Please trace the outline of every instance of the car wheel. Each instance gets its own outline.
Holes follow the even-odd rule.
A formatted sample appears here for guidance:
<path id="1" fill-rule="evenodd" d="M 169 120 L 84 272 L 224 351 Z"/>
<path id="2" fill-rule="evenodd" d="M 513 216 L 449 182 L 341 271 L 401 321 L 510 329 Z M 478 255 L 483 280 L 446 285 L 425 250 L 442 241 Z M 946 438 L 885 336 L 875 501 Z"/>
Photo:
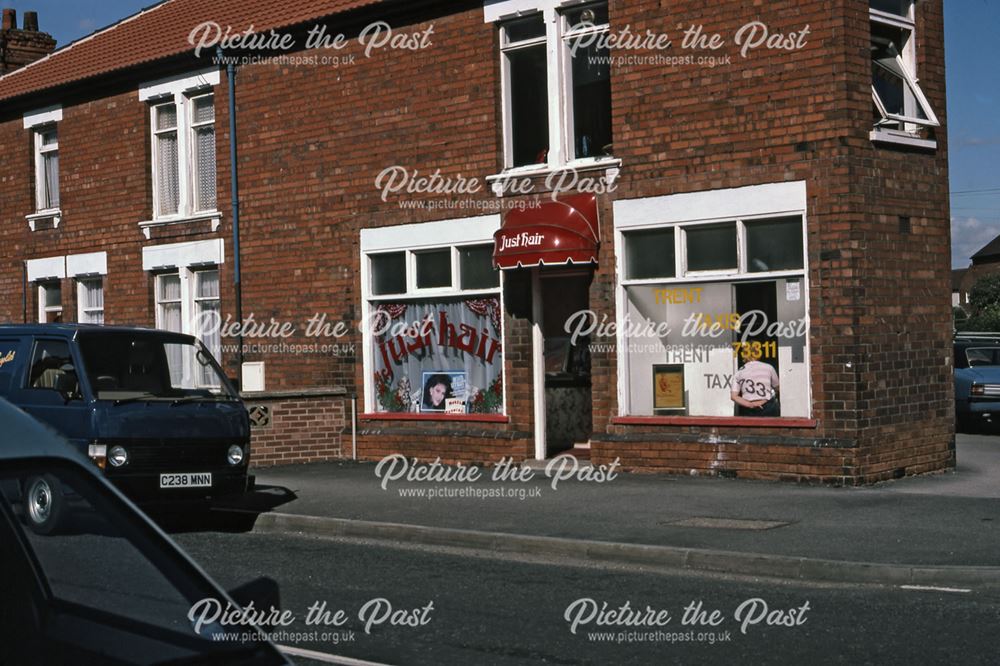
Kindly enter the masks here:
<path id="1" fill-rule="evenodd" d="M 24 517 L 31 530 L 38 534 L 46 535 L 54 533 L 59 526 L 65 503 L 61 486 L 58 480 L 51 475 L 35 476 L 28 478 L 25 484 L 23 497 L 24 509 Z"/>

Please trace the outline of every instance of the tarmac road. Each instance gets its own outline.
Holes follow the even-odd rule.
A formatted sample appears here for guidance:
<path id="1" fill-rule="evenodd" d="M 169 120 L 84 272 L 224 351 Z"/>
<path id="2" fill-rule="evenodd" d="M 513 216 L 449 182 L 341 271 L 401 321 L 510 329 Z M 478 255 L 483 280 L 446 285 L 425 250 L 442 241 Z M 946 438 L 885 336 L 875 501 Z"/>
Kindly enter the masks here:
<path id="1" fill-rule="evenodd" d="M 297 616 L 287 631 L 299 633 L 329 630 L 332 636 L 286 636 L 279 643 L 299 648 L 392 664 L 662 664 L 666 663 L 957 664 L 996 663 L 994 638 L 1000 628 L 1000 594 L 996 591 L 947 592 L 872 586 L 817 585 L 715 576 L 631 571 L 474 555 L 441 549 L 396 548 L 362 542 L 287 535 L 199 533 L 176 534 L 175 539 L 221 583 L 229 588 L 266 574 L 280 582 L 283 608 Z M 628 601 L 632 609 L 666 611 L 672 618 L 662 626 L 599 626 L 586 620 L 592 606 L 583 598 L 615 610 Z M 367 635 L 358 614 L 365 604 L 379 598 L 388 600 L 400 621 L 423 622 L 422 626 L 373 625 Z M 775 620 L 790 621 L 794 626 L 766 626 L 766 620 L 748 625 L 744 635 L 734 612 L 750 599 L 762 599 Z M 328 611 L 344 610 L 346 625 L 322 629 L 304 624 L 309 606 L 326 601 Z M 701 601 L 703 610 L 720 610 L 722 621 L 717 627 L 682 626 L 684 607 Z M 564 616 L 572 603 L 580 621 L 575 636 Z M 743 618 L 761 616 L 759 605 L 744 608 Z M 658 632 L 657 640 L 638 640 L 636 633 Z"/>

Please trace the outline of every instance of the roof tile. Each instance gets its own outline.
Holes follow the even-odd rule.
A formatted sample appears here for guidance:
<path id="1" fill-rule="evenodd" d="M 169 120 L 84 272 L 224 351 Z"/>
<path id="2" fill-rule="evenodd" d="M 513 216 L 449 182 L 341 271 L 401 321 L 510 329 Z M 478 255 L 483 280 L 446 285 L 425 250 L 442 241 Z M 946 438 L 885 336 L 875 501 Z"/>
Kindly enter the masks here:
<path id="1" fill-rule="evenodd" d="M 5 100 L 65 84 L 83 80 L 192 51 L 188 38 L 193 29 L 204 22 L 213 21 L 224 28 L 231 26 L 234 34 L 252 26 L 257 33 L 287 27 L 354 9 L 376 4 L 383 0 L 166 0 L 80 40 L 76 41 L 40 60 L 0 78 L 0 100 Z"/>

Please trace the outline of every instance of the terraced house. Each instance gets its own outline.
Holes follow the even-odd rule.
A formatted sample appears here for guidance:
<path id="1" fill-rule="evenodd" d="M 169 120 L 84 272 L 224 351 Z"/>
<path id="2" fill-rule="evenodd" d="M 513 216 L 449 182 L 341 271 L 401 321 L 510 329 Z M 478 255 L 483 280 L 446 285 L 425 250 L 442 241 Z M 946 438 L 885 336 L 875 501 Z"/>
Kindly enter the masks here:
<path id="1" fill-rule="evenodd" d="M 450 2 L 373 0 L 224 1 L 168 0 L 55 51 L 45 38 L 14 59 L 10 51 L 37 32 L 37 17 L 18 29 L 14 12 L 4 12 L 4 60 L 15 67 L 0 78 L 0 317 L 4 321 L 67 321 L 148 326 L 198 334 L 240 384 L 254 416 L 256 464 L 348 457 L 375 459 L 394 452 L 423 459 L 476 462 L 549 458 L 570 448 L 600 464 L 672 472 L 856 484 L 953 466 L 949 226 L 942 6 L 940 0 L 659 2 L 652 0 L 487 0 Z"/>

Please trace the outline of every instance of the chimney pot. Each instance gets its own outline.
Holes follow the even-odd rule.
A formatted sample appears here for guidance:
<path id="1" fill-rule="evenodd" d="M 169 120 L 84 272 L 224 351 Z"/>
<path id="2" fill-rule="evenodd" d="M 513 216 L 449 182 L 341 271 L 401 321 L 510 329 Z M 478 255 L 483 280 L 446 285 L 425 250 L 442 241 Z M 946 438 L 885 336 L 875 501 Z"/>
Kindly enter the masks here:
<path id="1" fill-rule="evenodd" d="M 38 32 L 38 16 L 36 11 L 25 11 L 23 18 L 23 30 L 27 31 Z"/>
<path id="2" fill-rule="evenodd" d="M 16 18 L 16 10 L 12 8 L 4 8 L 2 11 L 2 28 L 4 31 L 17 29 Z"/>

